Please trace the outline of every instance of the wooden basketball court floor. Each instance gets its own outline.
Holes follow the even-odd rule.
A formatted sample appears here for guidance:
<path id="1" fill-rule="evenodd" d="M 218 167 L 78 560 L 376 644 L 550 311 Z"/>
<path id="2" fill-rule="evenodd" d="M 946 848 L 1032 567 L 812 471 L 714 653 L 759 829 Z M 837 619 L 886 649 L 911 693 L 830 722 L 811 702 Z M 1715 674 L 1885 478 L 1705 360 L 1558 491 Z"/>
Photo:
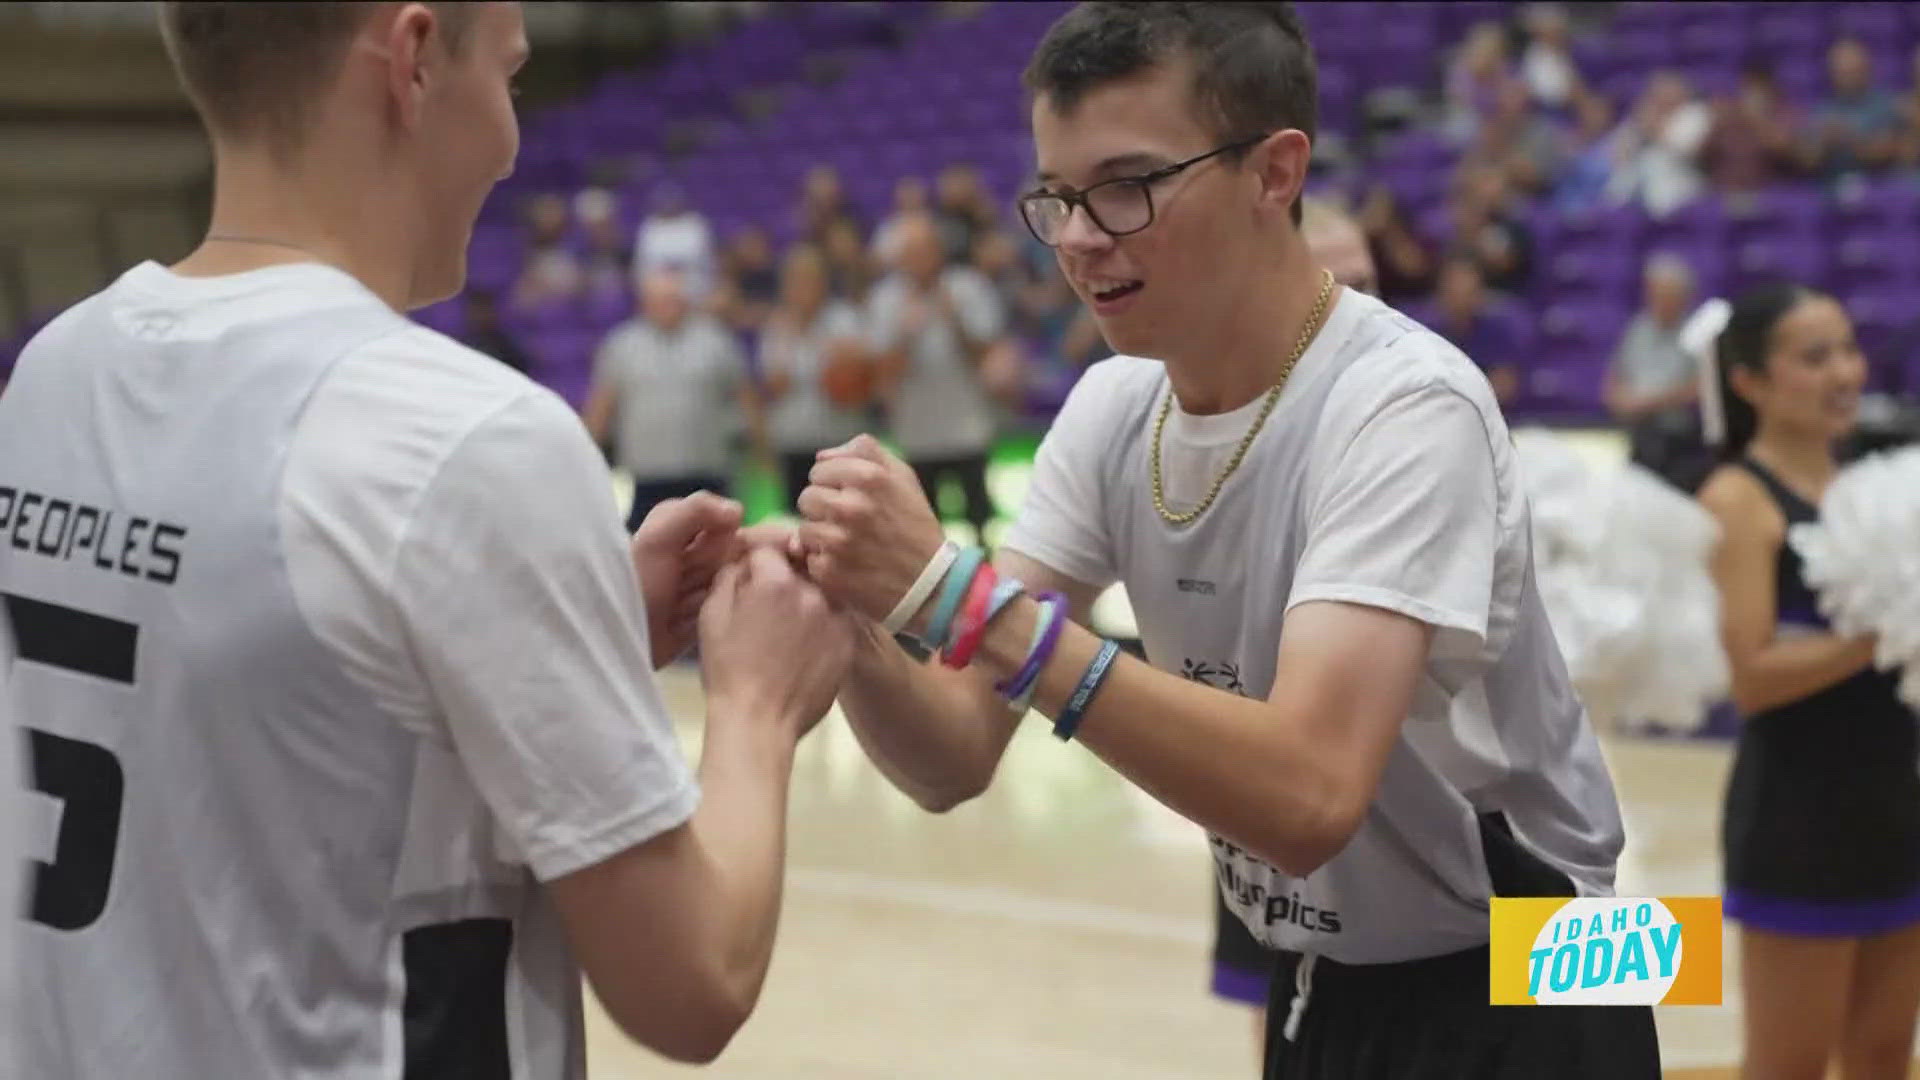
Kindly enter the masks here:
<path id="1" fill-rule="evenodd" d="M 835 713 L 803 744 L 795 771 L 785 914 L 761 1008 L 720 1061 L 703 1072 L 664 1063 L 626 1043 L 597 1012 L 591 1016 L 591 1075 L 597 1080 L 644 1080 L 699 1075 L 749 1080 L 1229 1080 L 1257 1076 L 1254 1017 L 1207 995 L 1211 876 L 1201 832 L 1128 785 L 1082 748 L 1058 744 L 1036 719 L 1017 736 L 993 788 L 985 796 L 946 815 L 928 815 L 892 789 L 865 758 L 842 718 Z M 1726 745 L 1618 737 L 1606 741 L 1629 834 L 1618 887 L 1629 895 L 1717 895 L 1717 826 L 1730 754 Z M 1657 1016 L 1668 1078 L 1695 1080 L 1734 1076 L 1739 1044 L 1738 953 L 1730 936 L 1723 1005 L 1663 1009 Z M 697 675 L 680 669 L 669 674 L 668 694 L 690 753 L 697 754 L 701 703 Z"/>

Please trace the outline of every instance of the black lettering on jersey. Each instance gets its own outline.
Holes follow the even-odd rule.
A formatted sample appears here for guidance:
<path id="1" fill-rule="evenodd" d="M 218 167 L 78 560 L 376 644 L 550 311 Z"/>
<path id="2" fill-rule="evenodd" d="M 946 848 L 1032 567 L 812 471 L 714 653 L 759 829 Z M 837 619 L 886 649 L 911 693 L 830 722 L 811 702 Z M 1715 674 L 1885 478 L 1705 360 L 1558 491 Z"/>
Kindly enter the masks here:
<path id="1" fill-rule="evenodd" d="M 138 644 L 138 627 L 127 622 L 7 592 L 0 592 L 0 598 L 12 628 L 18 658 L 124 684 L 134 683 Z"/>
<path id="2" fill-rule="evenodd" d="M 131 576 L 139 576 L 141 572 L 138 566 L 129 565 L 129 558 L 139 545 L 139 535 L 147 530 L 150 524 L 147 519 L 135 517 L 130 522 L 122 543 L 119 569 L 121 573 Z"/>
<path id="3" fill-rule="evenodd" d="M 113 511 L 106 511 L 102 519 L 99 537 L 94 546 L 95 552 L 92 562 L 97 569 L 109 571 L 114 570 L 114 562 L 110 555 L 108 539 L 112 532 Z M 102 560 L 101 555 L 109 555 L 106 559 Z"/>
<path id="4" fill-rule="evenodd" d="M 11 537 L 11 544 L 14 549 L 24 551 L 29 549 L 27 530 L 32 518 L 32 509 L 45 501 L 38 493 L 26 492 L 20 496 L 18 511 L 15 517 Z"/>
<path id="5" fill-rule="evenodd" d="M 74 526 L 69 535 L 68 547 L 62 554 L 62 558 L 70 558 L 76 549 L 84 552 L 97 541 L 101 524 L 100 512 L 93 507 L 81 505 L 77 509 L 74 516 Z"/>
<path id="6" fill-rule="evenodd" d="M 1180 578 L 1177 581 L 1177 587 L 1181 592 L 1209 596 L 1216 595 L 1217 588 L 1215 582 L 1197 579 Z"/>
<path id="7" fill-rule="evenodd" d="M 1244 696 L 1245 690 L 1237 665 L 1231 662 L 1215 664 L 1188 658 L 1183 661 L 1182 676 L 1191 681 Z"/>
<path id="8" fill-rule="evenodd" d="M 34 550 L 40 555 L 57 556 L 60 552 L 72 521 L 73 506 L 66 499 L 49 500 L 36 540 Z M 49 543 L 50 531 L 52 539 Z"/>
<path id="9" fill-rule="evenodd" d="M 180 527 L 163 523 L 156 525 L 152 535 L 150 551 L 156 561 L 163 564 L 163 569 L 148 569 L 147 578 L 163 584 L 171 584 L 176 580 L 180 558 L 180 550 L 176 543 L 185 538 L 186 530 Z M 170 545 L 166 541 L 176 542 Z"/>
<path id="10" fill-rule="evenodd" d="M 58 498 L 16 487 L 0 486 L 0 543 L 10 544 L 14 549 L 61 560 L 85 559 L 96 569 L 168 584 L 177 580 L 184 553 L 185 527 L 131 514 L 121 516 L 128 524 L 120 534 L 113 532 L 117 512 L 68 498 Z"/>
<path id="11" fill-rule="evenodd" d="M 1285 923 L 1311 931 L 1326 933 L 1341 933 L 1341 923 L 1337 912 L 1318 908 L 1302 902 L 1298 895 L 1269 897 L 1265 903 L 1264 920 L 1267 924 Z"/>

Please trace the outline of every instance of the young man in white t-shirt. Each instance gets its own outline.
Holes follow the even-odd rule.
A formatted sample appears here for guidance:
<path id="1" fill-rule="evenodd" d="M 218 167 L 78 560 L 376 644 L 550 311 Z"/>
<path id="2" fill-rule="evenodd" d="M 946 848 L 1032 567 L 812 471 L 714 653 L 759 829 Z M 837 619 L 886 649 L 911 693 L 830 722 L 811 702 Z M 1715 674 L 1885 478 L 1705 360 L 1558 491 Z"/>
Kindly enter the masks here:
<path id="1" fill-rule="evenodd" d="M 1046 647 L 1042 603 L 1024 596 L 948 640 L 968 671 L 918 664 L 869 626 L 840 700 L 873 759 L 905 791 L 936 811 L 975 795 L 989 783 L 1018 718 L 994 684 L 1016 694 L 1030 655 L 1039 663 L 1031 705 L 1132 781 L 1210 831 L 1223 896 L 1259 941 L 1278 950 L 1265 1074 L 1270 1078 L 1653 1078 L 1660 1072 L 1650 1009 L 1500 1009 L 1489 1006 L 1489 897 L 1610 893 L 1623 834 L 1610 777 L 1564 669 L 1533 580 L 1528 511 L 1506 429 L 1487 379 L 1454 347 L 1374 299 L 1338 287 L 1308 252 L 1297 223 L 1314 122 L 1313 59 L 1292 9 L 1282 4 L 1090 3 L 1062 17 L 1040 44 L 1028 72 L 1039 177 L 1021 210 L 1122 355 L 1089 369 L 1045 439 L 1025 505 L 995 564 L 1030 590 L 1063 593 L 1076 617 Z M 796 538 L 815 580 L 875 621 L 912 604 L 943 540 L 907 469 L 865 438 L 822 456 Z M 1126 584 L 1149 662 L 1132 661 L 1083 628 L 1093 598 L 1115 580 Z M 980 620 L 1000 594 L 940 587 L 907 620 L 916 636 Z"/>
<path id="2" fill-rule="evenodd" d="M 0 659 L 9 737 L 32 736 L 27 852 L 38 862 L 19 944 L 21 1072 L 38 1080 L 90 1077 L 570 1080 L 584 1076 L 581 969 L 613 1019 L 637 1041 L 678 1060 L 711 1060 L 752 1010 L 767 968 L 779 909 L 787 791 L 795 742 L 827 709 L 851 651 L 850 631 L 817 590 L 769 550 L 737 562 L 739 507 L 709 494 L 662 506 L 628 543 L 601 459 L 560 398 L 399 314 L 458 292 L 474 215 L 518 148 L 510 81 L 528 52 L 518 4 L 168 3 L 160 11 L 169 50 L 215 144 L 216 186 L 210 236 L 176 267 L 145 263 L 57 319 L 27 347 L 0 411 L 0 582 L 12 643 Z M 652 671 L 692 644 L 697 632 L 709 701 L 698 775 L 683 760 Z"/>

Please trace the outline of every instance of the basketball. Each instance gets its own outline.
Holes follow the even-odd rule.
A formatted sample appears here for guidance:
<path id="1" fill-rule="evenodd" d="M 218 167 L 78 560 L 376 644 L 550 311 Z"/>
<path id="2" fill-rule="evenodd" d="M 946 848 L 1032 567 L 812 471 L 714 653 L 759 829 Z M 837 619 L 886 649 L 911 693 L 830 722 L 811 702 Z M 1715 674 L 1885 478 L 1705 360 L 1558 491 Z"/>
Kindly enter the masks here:
<path id="1" fill-rule="evenodd" d="M 845 409 L 861 408 L 870 403 L 877 388 L 876 372 L 874 366 L 856 346 L 842 344 L 828 351 L 821 375 L 822 392 L 834 406 Z"/>

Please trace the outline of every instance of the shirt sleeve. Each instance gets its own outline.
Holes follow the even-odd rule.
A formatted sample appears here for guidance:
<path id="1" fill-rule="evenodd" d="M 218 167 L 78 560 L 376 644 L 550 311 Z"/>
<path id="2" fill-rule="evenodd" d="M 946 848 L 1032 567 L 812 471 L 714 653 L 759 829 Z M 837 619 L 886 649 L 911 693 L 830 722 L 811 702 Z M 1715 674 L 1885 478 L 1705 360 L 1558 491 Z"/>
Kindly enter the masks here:
<path id="1" fill-rule="evenodd" d="M 1308 511 L 1308 534 L 1288 602 L 1288 609 L 1312 601 L 1344 602 L 1395 611 L 1436 628 L 1433 655 L 1439 659 L 1472 659 L 1485 647 L 1488 636 L 1500 531 L 1497 475 L 1488 429 L 1476 405 L 1458 390 L 1437 381 L 1392 398 L 1368 417 L 1318 481 Z"/>
<path id="2" fill-rule="evenodd" d="M 549 880 L 589 866 L 686 821 L 699 795 L 654 681 L 643 604 L 603 467 L 575 417 L 551 394 L 522 395 L 478 424 L 440 468 L 423 495 L 398 549 L 393 592 L 408 641 L 456 750 L 484 800 L 540 879 Z"/>
<path id="3" fill-rule="evenodd" d="M 1068 577 L 1096 588 L 1105 588 L 1118 579 L 1116 560 L 1107 528 L 1101 486 L 1105 468 L 1103 457 L 1113 436 L 1108 405 L 1115 398 L 1104 385 L 1110 381 L 1091 370 L 1077 384 L 1041 443 L 1025 498 L 1004 544 Z"/>

